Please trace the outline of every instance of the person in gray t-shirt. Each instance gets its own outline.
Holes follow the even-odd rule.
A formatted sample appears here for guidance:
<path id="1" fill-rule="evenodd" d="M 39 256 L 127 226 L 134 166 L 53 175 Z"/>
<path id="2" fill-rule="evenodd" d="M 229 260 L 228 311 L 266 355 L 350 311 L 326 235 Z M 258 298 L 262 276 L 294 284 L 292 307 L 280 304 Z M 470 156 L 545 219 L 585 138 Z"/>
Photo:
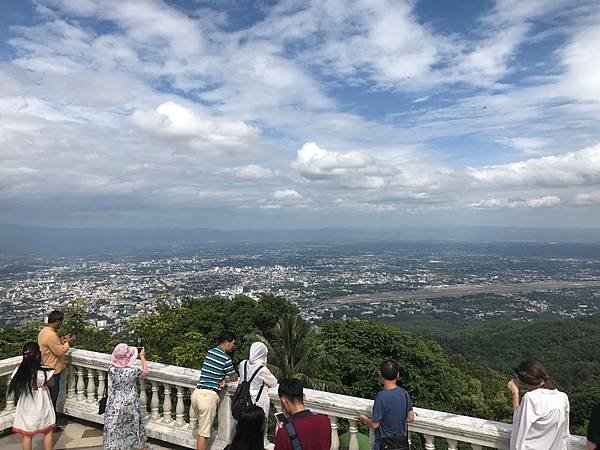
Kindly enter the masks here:
<path id="1" fill-rule="evenodd" d="M 384 389 L 377 394 L 374 403 L 371 418 L 364 415 L 358 416 L 357 420 L 375 430 L 375 438 L 374 450 L 380 450 L 381 439 L 390 438 L 400 438 L 406 435 L 407 431 L 407 423 L 414 421 L 415 417 L 411 398 L 406 390 L 397 386 L 397 382 L 399 375 L 398 365 L 393 361 L 385 361 L 380 367 L 380 375 L 383 381 Z"/>

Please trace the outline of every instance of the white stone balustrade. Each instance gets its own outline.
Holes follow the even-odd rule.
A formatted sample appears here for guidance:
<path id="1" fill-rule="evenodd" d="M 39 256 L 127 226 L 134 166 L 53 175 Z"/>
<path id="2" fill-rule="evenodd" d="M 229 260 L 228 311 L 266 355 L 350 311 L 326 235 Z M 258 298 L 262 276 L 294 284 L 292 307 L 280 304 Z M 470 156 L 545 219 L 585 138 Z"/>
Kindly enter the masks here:
<path id="1" fill-rule="evenodd" d="M 140 404 L 145 420 L 148 436 L 169 443 L 191 448 L 195 446 L 194 432 L 195 427 L 193 410 L 189 406 L 189 399 L 199 376 L 198 370 L 149 362 L 150 375 L 140 383 Z M 460 443 L 468 443 L 473 450 L 485 448 L 498 449 L 508 449 L 512 425 L 470 417 L 419 408 L 414 408 L 418 418 L 409 426 L 412 441 L 421 440 L 426 450 L 435 450 L 437 440 L 446 440 L 448 450 L 457 450 Z M 110 355 L 75 349 L 69 353 L 69 367 L 63 388 L 65 398 L 62 408 L 65 415 L 103 424 L 103 416 L 98 415 L 98 401 L 110 387 L 105 385 L 109 382 L 106 372 L 110 364 Z M 370 413 L 373 404 L 371 400 L 306 389 L 306 406 L 314 412 L 328 415 L 331 420 L 332 450 L 339 450 L 338 428 L 341 420 L 347 422 L 350 433 L 350 450 L 358 450 L 358 430 L 356 416 Z M 226 393 L 222 391 L 218 414 L 218 426 L 211 444 L 211 449 L 220 450 L 231 440 L 234 432 L 234 422 L 230 412 L 231 397 L 235 389 L 233 384 Z M 0 361 L 0 383 L 7 385 L 14 369 L 21 360 L 21 356 Z M 0 412 L 0 430 L 10 428 L 14 413 L 14 400 L 7 397 L 5 409 Z M 585 438 L 581 436 L 572 436 L 572 450 L 586 450 Z M 277 411 L 281 411 L 275 388 L 268 393 Z M 151 393 L 149 405 L 147 394 L 148 387 Z M 371 442 L 374 434 L 370 433 Z"/>
<path id="2" fill-rule="evenodd" d="M 7 388 L 10 381 L 10 377 L 15 369 L 22 359 L 20 356 L 8 359 L 0 360 L 0 384 L 3 384 Z M 12 426 L 15 405 L 13 396 L 7 395 L 5 401 L 5 407 L 0 413 L 0 430 L 3 430 Z"/>

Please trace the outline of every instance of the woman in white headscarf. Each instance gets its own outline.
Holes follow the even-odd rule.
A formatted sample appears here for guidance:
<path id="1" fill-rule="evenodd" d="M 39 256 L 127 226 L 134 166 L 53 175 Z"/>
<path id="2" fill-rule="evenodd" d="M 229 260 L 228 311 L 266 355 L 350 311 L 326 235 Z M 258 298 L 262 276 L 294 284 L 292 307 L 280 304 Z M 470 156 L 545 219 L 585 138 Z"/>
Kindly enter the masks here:
<path id="1" fill-rule="evenodd" d="M 272 388 L 276 386 L 278 382 L 275 377 L 267 367 L 267 360 L 268 350 L 265 344 L 261 342 L 254 342 L 251 346 L 248 360 L 242 361 L 239 366 L 239 381 L 245 380 L 249 381 L 256 371 L 256 375 L 250 385 L 250 393 L 255 404 L 264 410 L 266 418 L 269 418 L 270 400 L 268 394 L 268 388 Z"/>

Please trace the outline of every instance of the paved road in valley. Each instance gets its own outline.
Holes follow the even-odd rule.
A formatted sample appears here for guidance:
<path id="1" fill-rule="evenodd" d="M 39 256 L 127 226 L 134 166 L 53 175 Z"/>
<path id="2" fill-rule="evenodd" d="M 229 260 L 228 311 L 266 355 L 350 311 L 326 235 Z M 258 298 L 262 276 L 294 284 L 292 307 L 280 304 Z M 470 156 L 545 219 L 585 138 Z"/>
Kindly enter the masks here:
<path id="1" fill-rule="evenodd" d="M 498 284 L 481 284 L 431 287 L 413 291 L 404 291 L 386 292 L 370 294 L 357 294 L 330 299 L 322 302 L 322 304 L 357 304 L 377 302 L 386 302 L 398 300 L 409 300 L 430 299 L 450 297 L 460 297 L 468 295 L 485 294 L 485 293 L 498 294 L 524 293 L 528 292 L 558 289 L 574 289 L 600 287 L 600 280 L 593 280 L 589 281 L 551 281 L 520 283 Z"/>

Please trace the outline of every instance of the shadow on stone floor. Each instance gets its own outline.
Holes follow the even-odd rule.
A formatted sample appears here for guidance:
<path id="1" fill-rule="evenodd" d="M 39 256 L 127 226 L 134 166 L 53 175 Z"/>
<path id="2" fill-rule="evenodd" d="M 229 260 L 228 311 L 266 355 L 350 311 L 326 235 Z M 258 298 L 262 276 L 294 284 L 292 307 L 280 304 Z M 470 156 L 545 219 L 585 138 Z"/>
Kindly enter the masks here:
<path id="1" fill-rule="evenodd" d="M 102 450 L 102 428 L 97 424 L 76 420 L 70 420 L 61 433 L 54 433 L 53 439 L 54 443 L 53 450 L 66 450 L 70 449 L 85 450 Z M 21 443 L 21 435 L 10 434 L 0 438 L 0 448 L 3 450 L 19 450 L 22 448 Z M 167 444 L 150 439 L 148 443 L 151 450 L 186 450 L 182 447 L 174 446 L 168 446 Z M 32 450 L 43 450 L 43 436 L 34 436 Z"/>

